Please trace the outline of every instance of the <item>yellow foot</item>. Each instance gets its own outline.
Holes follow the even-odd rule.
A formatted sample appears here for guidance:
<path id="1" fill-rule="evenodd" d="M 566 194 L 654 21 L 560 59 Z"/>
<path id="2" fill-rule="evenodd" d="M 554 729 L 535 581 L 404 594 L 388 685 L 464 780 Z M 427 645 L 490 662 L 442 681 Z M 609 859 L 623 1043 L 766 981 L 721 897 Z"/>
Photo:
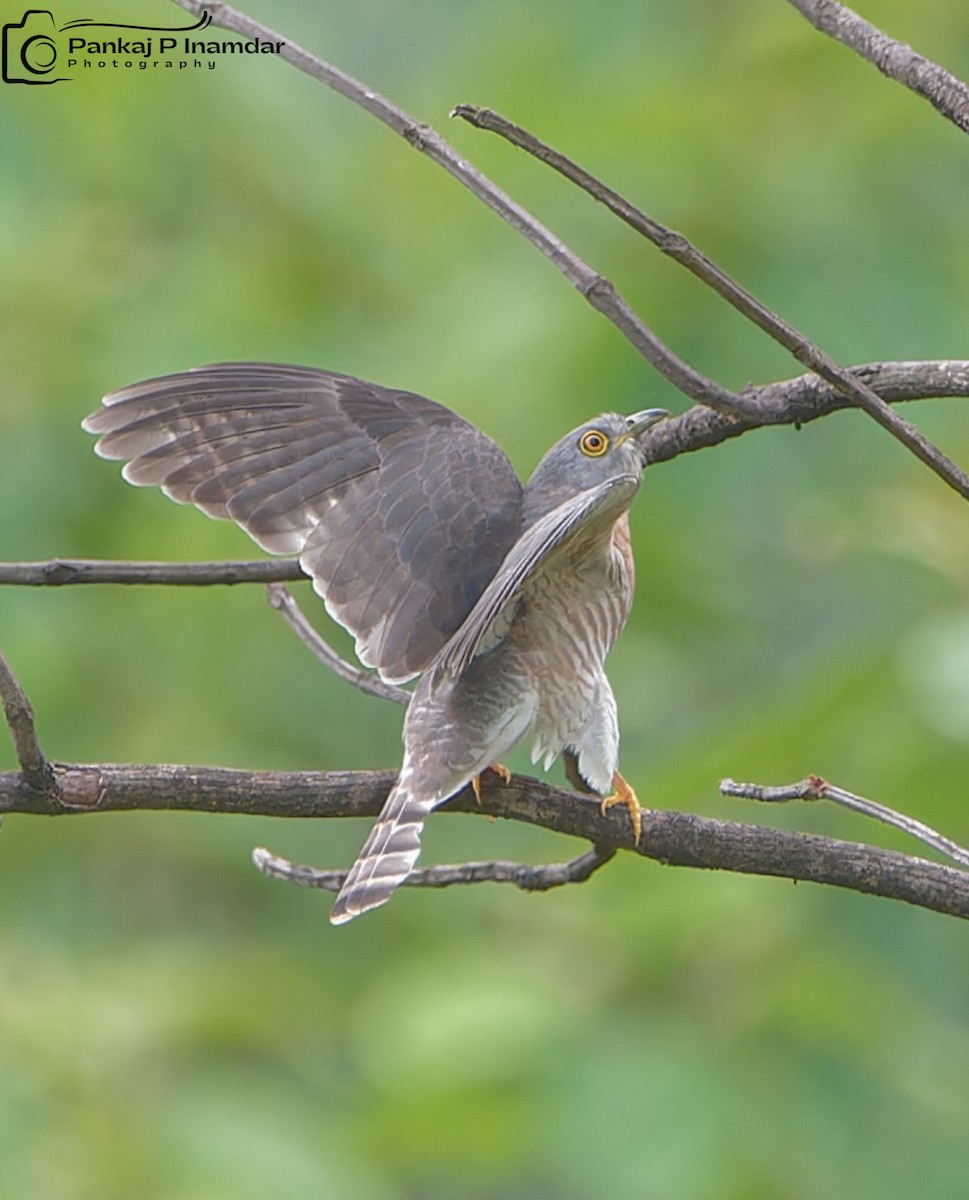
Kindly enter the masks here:
<path id="1" fill-rule="evenodd" d="M 600 808 L 603 816 L 615 805 L 621 804 L 627 807 L 631 818 L 636 844 L 640 840 L 642 824 L 642 812 L 635 791 L 617 770 L 614 774 L 612 783 L 615 790 L 611 795 L 602 799 Z"/>
<path id="2" fill-rule="evenodd" d="M 512 772 L 502 764 L 496 763 L 489 766 L 486 770 L 497 774 L 504 784 L 509 783 L 512 777 Z M 471 786 L 478 804 L 481 805 L 481 779 L 485 772 L 474 777 L 471 782 Z"/>

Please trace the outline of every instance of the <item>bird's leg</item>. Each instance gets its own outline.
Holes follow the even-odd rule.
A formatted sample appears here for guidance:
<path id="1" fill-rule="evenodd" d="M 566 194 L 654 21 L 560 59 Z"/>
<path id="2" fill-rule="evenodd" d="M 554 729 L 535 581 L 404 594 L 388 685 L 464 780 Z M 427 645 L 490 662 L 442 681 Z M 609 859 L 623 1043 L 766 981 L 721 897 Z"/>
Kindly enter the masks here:
<path id="1" fill-rule="evenodd" d="M 626 806 L 630 814 L 636 843 L 638 844 L 641 835 L 642 825 L 642 810 L 635 792 L 618 770 L 613 775 L 612 785 L 615 790 L 611 795 L 602 799 L 600 808 L 603 816 L 607 813 L 608 809 L 618 804 Z"/>
<path id="2" fill-rule="evenodd" d="M 508 784 L 511 780 L 512 776 L 512 772 L 502 764 L 495 763 L 484 769 L 490 771 L 497 774 L 504 784 Z M 475 796 L 477 804 L 480 806 L 481 802 L 481 781 L 485 772 L 483 771 L 471 779 L 471 786 Z"/>
<path id="3" fill-rule="evenodd" d="M 570 784 L 578 791 L 588 794 L 595 794 L 595 790 L 582 776 L 578 768 L 578 754 L 567 748 L 562 751 L 563 762 L 566 776 Z"/>

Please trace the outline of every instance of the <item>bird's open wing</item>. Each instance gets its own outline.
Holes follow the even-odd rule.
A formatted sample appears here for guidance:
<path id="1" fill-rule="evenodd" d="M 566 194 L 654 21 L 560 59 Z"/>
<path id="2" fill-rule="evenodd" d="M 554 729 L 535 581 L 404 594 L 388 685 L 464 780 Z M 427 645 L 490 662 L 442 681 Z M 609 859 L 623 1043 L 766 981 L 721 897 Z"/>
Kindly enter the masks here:
<path id="1" fill-rule="evenodd" d="M 518 601 L 534 577 L 560 554 L 581 553 L 586 540 L 594 541 L 628 508 L 640 485 L 640 476 L 630 474 L 617 476 L 574 495 L 533 523 L 522 533 L 473 607 L 463 624 L 438 655 L 433 670 L 440 675 L 457 677 L 477 655 L 500 641 L 514 615 Z"/>
<path id="2" fill-rule="evenodd" d="M 213 517 L 232 518 L 269 552 L 297 554 L 332 616 L 355 636 L 358 656 L 389 680 L 401 682 L 424 670 L 467 615 L 520 534 L 522 486 L 505 454 L 490 438 L 448 409 L 421 396 L 314 369 L 245 362 L 213 366 L 139 383 L 104 397 L 104 406 L 83 423 L 87 431 L 100 436 L 96 451 L 105 458 L 128 460 L 122 475 L 138 486 L 159 485 L 174 501 L 193 504 Z"/>

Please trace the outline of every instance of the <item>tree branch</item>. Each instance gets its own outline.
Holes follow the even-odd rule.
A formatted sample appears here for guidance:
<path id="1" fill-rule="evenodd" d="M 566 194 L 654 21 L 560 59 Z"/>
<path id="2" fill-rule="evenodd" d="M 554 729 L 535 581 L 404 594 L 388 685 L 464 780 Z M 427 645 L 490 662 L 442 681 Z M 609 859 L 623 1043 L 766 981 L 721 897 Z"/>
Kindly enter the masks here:
<path id="1" fill-rule="evenodd" d="M 627 813 L 614 811 L 602 816 L 599 799 L 553 787 L 539 780 L 515 775 L 507 785 L 486 774 L 480 807 L 467 788 L 439 811 L 484 814 L 528 823 L 604 846 L 628 850 L 668 865 L 711 869 L 821 883 L 898 900 L 948 915 L 969 918 L 969 873 L 904 854 L 835 839 L 695 816 L 683 812 L 644 811 L 641 842 L 635 844 Z M 79 812 L 174 810 L 304 818 L 373 817 L 379 812 L 396 778 L 395 772 L 253 772 L 209 767 L 54 764 L 58 795 L 26 793 L 16 773 L 0 773 L 0 813 L 30 813 L 56 816 Z"/>
<path id="2" fill-rule="evenodd" d="M 417 877 L 422 887 L 499 880 L 537 891 L 586 879 L 620 847 L 667 864 L 814 881 L 901 900 L 939 912 L 969 918 L 969 873 L 864 845 L 669 812 L 643 811 L 641 837 L 637 839 L 625 813 L 602 813 L 600 797 L 557 789 L 531 777 L 513 776 L 507 784 L 490 771 L 484 775 L 480 802 L 468 787 L 443 806 L 443 810 L 479 813 L 521 821 L 588 840 L 593 849 L 570 863 L 534 868 L 501 862 L 434 869 Z M 144 810 L 177 810 L 304 818 L 378 815 L 397 777 L 395 772 L 255 772 L 207 767 L 48 763 L 38 743 L 30 703 L 5 660 L 0 655 L 0 696 L 22 771 L 0 773 L 0 817 L 9 812 L 53 816 L 81 813 Z M 267 872 L 318 886 L 330 887 L 340 872 L 315 872 L 277 859 Z"/>
<path id="3" fill-rule="evenodd" d="M 128 584 L 196 586 L 223 585 L 280 581 L 299 581 L 308 579 L 296 559 L 186 563 L 142 562 L 99 560 L 71 560 L 58 558 L 46 561 L 14 563 L 0 563 L 0 585 L 55 586 L 82 584 Z"/>
<path id="4" fill-rule="evenodd" d="M 570 884 L 585 882 L 597 870 L 615 856 L 616 848 L 607 846 L 593 846 L 590 850 L 566 862 L 536 865 L 522 864 L 497 860 L 414 869 L 404 882 L 404 886 L 434 888 L 490 882 L 509 883 L 525 891 L 542 892 Z M 266 876 L 301 886 L 338 892 L 349 873 L 344 870 L 326 870 L 295 864 L 262 848 L 255 848 L 252 853 L 253 864 Z"/>
<path id="5" fill-rule="evenodd" d="M 542 251 L 598 310 L 603 312 L 653 366 L 689 397 L 726 415 L 748 414 L 748 395 L 737 396 L 697 373 L 657 339 L 614 288 L 535 218 L 457 154 L 438 133 L 357 80 L 228 5 L 197 0 L 174 0 L 179 6 L 196 15 L 206 8 L 214 24 L 247 37 L 281 42 L 281 57 L 364 109 L 432 159 Z M 454 112 L 501 134 L 542 159 L 581 186 L 704 281 L 789 350 L 796 358 L 844 393 L 965 499 L 969 499 L 969 475 L 896 413 L 872 389 L 760 303 L 675 232 L 660 225 L 576 165 L 527 133 L 489 111 L 461 106 Z"/>
<path id="6" fill-rule="evenodd" d="M 910 46 L 890 37 L 846 6 L 833 0 L 788 0 L 792 5 L 817 29 L 843 44 L 876 67 L 881 72 L 927 100 L 936 110 L 963 131 L 969 132 L 969 86 L 936 63 L 915 52 Z"/>
<path id="7" fill-rule="evenodd" d="M 0 700 L 21 772 L 16 778 L 18 790 L 49 796 L 54 790 L 54 779 L 53 772 L 40 746 L 36 733 L 33 710 L 24 692 L 4 657 L 0 653 Z"/>
<path id="8" fill-rule="evenodd" d="M 969 867 L 969 851 L 917 820 L 895 810 L 842 788 L 817 775 L 812 775 L 797 783 L 779 786 L 766 786 L 748 783 L 741 783 L 728 779 L 721 780 L 720 787 L 721 794 L 769 803 L 785 803 L 797 800 L 813 801 L 827 800 L 895 828 L 913 837 L 962 866 Z"/>
<path id="9" fill-rule="evenodd" d="M 969 476 L 916 429 L 896 413 L 864 380 L 840 364 L 742 287 L 684 237 L 655 220 L 571 160 L 492 110 L 461 104 L 452 112 L 480 129 L 494 132 L 563 175 L 702 281 L 810 369 L 820 375 L 882 426 L 960 495 L 969 500 Z M 748 413 L 749 406 L 737 406 L 739 411 Z"/>
<path id="10" fill-rule="evenodd" d="M 757 415 L 726 418 L 718 413 L 697 406 L 649 430 L 646 460 L 652 463 L 671 460 L 679 455 L 720 444 L 754 429 L 775 425 L 804 425 L 836 411 L 854 407 L 852 403 L 832 385 L 813 373 L 789 380 L 745 389 L 745 395 Z M 919 399 L 969 396 L 969 360 L 941 360 L 921 362 L 881 362 L 856 366 L 850 369 L 858 378 L 863 379 L 887 401 L 894 403 Z"/>
<path id="11" fill-rule="evenodd" d="M 340 656 L 323 638 L 305 616 L 287 589 L 276 583 L 267 585 L 268 602 L 280 613 L 302 642 L 322 664 L 332 671 L 341 679 L 365 693 L 406 706 L 410 702 L 411 694 L 407 689 L 387 683 L 371 672 L 357 667 Z"/>

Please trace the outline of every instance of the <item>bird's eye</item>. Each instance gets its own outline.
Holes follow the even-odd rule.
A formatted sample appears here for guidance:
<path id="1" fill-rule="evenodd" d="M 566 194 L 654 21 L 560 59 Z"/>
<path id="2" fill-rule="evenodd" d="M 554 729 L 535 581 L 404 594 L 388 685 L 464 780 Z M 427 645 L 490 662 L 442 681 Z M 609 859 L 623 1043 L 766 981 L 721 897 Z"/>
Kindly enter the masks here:
<path id="1" fill-rule="evenodd" d="M 579 449 L 590 458 L 601 458 L 609 448 L 609 440 L 604 433 L 597 430 L 586 430 L 579 439 Z"/>
<path id="2" fill-rule="evenodd" d="M 597 430 L 589 430 L 583 434 L 579 442 L 579 448 L 586 456 L 595 458 L 603 455 L 609 447 L 609 439 L 605 434 Z"/>

